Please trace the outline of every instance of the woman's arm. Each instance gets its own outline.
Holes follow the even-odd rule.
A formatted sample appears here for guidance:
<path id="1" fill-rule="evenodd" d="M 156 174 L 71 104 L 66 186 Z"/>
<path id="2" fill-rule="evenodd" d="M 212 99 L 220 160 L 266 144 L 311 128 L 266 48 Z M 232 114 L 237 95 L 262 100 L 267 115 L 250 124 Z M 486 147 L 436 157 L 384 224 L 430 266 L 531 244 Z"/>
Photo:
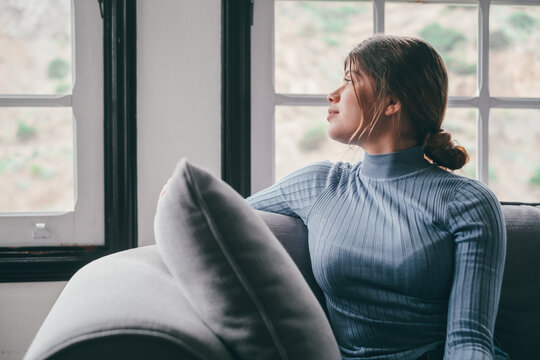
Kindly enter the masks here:
<path id="1" fill-rule="evenodd" d="M 453 282 L 449 302 L 445 359 L 493 359 L 493 335 L 500 294 L 506 249 L 506 231 L 500 205 L 494 194 L 487 187 L 476 181 L 469 181 L 457 191 L 448 208 L 449 227 L 455 237 L 455 258 Z"/>
<path id="2" fill-rule="evenodd" d="M 331 175 L 334 171 L 337 165 L 326 161 L 316 163 L 305 167 L 294 172 L 284 178 L 277 183 L 247 198 L 247 201 L 254 209 L 283 214 L 302 218 L 305 222 L 308 213 L 317 198 L 329 184 Z"/>

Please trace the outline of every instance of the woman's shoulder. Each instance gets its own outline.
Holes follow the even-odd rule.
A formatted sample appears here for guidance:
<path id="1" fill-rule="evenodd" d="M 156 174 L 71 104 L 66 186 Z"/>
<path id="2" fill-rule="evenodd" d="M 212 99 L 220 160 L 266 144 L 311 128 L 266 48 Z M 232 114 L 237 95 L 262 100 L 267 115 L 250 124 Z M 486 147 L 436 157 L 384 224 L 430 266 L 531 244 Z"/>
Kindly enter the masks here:
<path id="1" fill-rule="evenodd" d="M 352 164 L 344 162 L 332 162 L 327 160 L 312 163 L 296 170 L 284 177 L 280 182 L 288 182 L 309 181 L 329 183 L 339 182 L 340 178 L 349 172 L 353 166 Z"/>
<path id="2" fill-rule="evenodd" d="M 486 206 L 490 208 L 496 208 L 500 207 L 500 203 L 494 192 L 484 183 L 476 179 L 471 178 L 451 172 L 446 171 L 441 169 L 441 178 L 450 185 L 448 187 L 449 191 L 448 196 L 450 205 L 462 209 L 471 207 Z"/>

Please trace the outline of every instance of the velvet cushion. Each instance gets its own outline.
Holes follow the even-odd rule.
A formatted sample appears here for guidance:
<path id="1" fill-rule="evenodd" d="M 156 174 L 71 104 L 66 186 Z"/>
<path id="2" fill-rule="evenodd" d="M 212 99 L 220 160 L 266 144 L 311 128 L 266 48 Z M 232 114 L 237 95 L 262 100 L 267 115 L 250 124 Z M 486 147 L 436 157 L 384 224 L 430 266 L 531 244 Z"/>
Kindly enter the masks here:
<path id="1" fill-rule="evenodd" d="M 155 219 L 155 238 L 164 262 L 183 290 L 188 301 L 206 324 L 223 342 L 237 359 L 340 359 L 340 353 L 328 321 L 321 307 L 292 260 L 279 242 L 261 219 L 233 189 L 207 172 L 183 160 L 177 166 L 162 197 L 158 203 Z"/>
<path id="2" fill-rule="evenodd" d="M 308 243 L 308 233 L 307 228 L 300 218 L 293 217 L 275 213 L 260 211 L 256 210 L 256 212 L 261 218 L 280 242 L 281 243 L 300 271 L 304 279 L 307 283 L 326 313 L 326 302 L 323 292 L 316 282 L 312 269 Z"/>
<path id="3" fill-rule="evenodd" d="M 538 358 L 538 341 L 540 337 L 540 218 L 540 206 L 520 205 L 503 205 L 502 208 L 507 230 L 507 254 L 503 279 L 501 296 L 496 324 L 495 338 L 500 342 L 502 349 L 509 353 L 512 360 L 529 359 Z"/>

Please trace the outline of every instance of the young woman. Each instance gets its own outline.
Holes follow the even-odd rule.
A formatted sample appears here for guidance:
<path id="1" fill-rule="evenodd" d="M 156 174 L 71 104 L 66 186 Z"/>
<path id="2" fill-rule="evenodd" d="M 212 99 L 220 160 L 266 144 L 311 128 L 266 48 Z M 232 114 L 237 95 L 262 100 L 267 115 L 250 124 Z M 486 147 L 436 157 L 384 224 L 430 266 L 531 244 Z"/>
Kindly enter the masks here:
<path id="1" fill-rule="evenodd" d="M 337 141 L 362 147 L 366 153 L 363 161 L 355 164 L 320 162 L 298 170 L 269 188 L 248 198 L 248 202 L 257 209 L 300 217 L 308 227 L 309 246 L 314 274 L 325 295 L 330 320 L 344 359 L 490 359 L 496 359 L 500 351 L 493 346 L 493 334 L 503 272 L 506 243 L 504 223 L 499 203 L 493 193 L 480 182 L 453 174 L 450 170 L 461 168 L 468 160 L 467 151 L 453 141 L 450 134 L 441 127 L 447 104 L 448 80 L 443 60 L 428 43 L 414 38 L 377 35 L 359 44 L 346 58 L 343 85 L 328 95 L 329 136 Z"/>

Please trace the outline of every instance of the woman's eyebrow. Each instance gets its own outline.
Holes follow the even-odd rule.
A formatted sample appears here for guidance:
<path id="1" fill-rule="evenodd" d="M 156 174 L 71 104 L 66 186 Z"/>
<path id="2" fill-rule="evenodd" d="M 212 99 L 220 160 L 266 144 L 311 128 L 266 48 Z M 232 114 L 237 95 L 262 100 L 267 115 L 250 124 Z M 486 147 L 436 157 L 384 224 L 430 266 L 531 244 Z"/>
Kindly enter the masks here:
<path id="1" fill-rule="evenodd" d="M 362 73 L 358 71 L 353 69 L 354 70 L 347 69 L 345 72 L 345 76 L 349 75 L 350 77 L 351 73 L 355 75 L 360 76 L 361 74 Z"/>

